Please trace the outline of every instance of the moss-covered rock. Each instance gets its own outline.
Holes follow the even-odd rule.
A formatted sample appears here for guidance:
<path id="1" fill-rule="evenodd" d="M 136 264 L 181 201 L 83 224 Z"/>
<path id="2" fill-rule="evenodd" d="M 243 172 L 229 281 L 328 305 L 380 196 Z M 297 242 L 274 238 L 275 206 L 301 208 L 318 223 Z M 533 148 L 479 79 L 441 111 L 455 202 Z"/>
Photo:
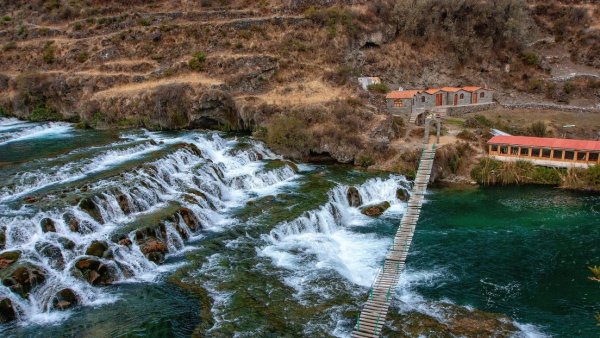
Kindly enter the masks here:
<path id="1" fill-rule="evenodd" d="M 365 206 L 360 209 L 361 213 L 368 216 L 372 217 L 376 217 L 381 215 L 382 214 L 390 207 L 390 203 L 386 201 L 373 205 Z"/>

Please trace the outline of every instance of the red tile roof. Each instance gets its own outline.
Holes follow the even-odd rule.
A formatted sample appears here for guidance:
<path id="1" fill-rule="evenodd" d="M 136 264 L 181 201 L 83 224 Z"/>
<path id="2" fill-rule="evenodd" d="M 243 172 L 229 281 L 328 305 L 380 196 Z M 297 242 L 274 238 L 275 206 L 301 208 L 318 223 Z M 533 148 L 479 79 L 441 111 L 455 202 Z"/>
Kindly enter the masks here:
<path id="1" fill-rule="evenodd" d="M 517 136 L 494 136 L 488 142 L 488 144 L 503 144 L 524 146 L 533 147 L 539 147 L 580 150 L 595 151 L 600 151 L 600 141 L 582 140 L 568 139 L 548 138 Z"/>
<path id="2" fill-rule="evenodd" d="M 478 91 L 476 90 L 482 89 L 482 87 L 476 86 L 466 86 L 461 88 L 466 91 L 471 92 Z"/>
<path id="3" fill-rule="evenodd" d="M 449 92 L 457 92 L 461 90 L 461 88 L 453 87 L 442 87 L 441 90 Z"/>
<path id="4" fill-rule="evenodd" d="M 403 91 L 393 91 L 387 94 L 386 97 L 388 99 L 412 99 L 416 94 L 420 92 L 419 90 L 405 90 Z"/>
<path id="5" fill-rule="evenodd" d="M 429 89 L 425 90 L 426 93 L 431 95 L 436 93 L 440 91 L 442 89 L 436 88 L 431 88 L 433 89 Z"/>

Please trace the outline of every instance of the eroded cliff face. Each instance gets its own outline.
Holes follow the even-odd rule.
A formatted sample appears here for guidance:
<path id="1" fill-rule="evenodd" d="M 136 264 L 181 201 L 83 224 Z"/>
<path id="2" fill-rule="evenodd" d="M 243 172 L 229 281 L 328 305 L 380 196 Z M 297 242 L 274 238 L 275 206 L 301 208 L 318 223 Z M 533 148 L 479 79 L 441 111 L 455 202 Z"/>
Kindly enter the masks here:
<path id="1" fill-rule="evenodd" d="M 599 30 L 594 25 L 600 15 L 597 10 L 577 1 L 571 10 L 559 0 L 547 5 L 533 1 L 529 7 L 517 0 L 504 0 L 493 5 L 470 0 L 456 5 L 425 1 L 411 6 L 411 1 L 321 0 L 270 0 L 261 2 L 205 0 L 199 3 L 187 1 L 132 1 L 126 7 L 118 2 L 82 3 L 39 1 L 3 4 L 0 25 L 0 42 L 3 56 L 0 60 L 0 113 L 32 120 L 70 120 L 92 128 L 139 127 L 154 129 L 205 128 L 253 132 L 283 154 L 296 158 L 337 161 L 365 165 L 379 163 L 410 149 L 395 149 L 390 145 L 402 135 L 402 121 L 393 121 L 386 111 L 382 94 L 366 92 L 357 85 L 356 76 L 380 76 L 389 86 L 419 87 L 476 84 L 492 86 L 507 94 L 516 89 L 543 97 L 545 82 L 557 83 L 548 72 L 547 59 L 540 61 L 528 53 L 527 40 L 561 32 L 553 22 L 581 22 L 560 34 L 575 55 L 572 59 L 591 67 L 597 66 L 597 43 L 586 43 L 585 53 L 576 47 L 587 41 L 594 42 Z M 585 86 L 597 88 L 591 78 L 568 88 L 570 94 L 561 93 L 560 83 L 546 91 L 557 99 L 587 93 Z M 279 128 L 290 121 L 294 128 Z M 459 14 L 470 20 L 453 20 Z"/>

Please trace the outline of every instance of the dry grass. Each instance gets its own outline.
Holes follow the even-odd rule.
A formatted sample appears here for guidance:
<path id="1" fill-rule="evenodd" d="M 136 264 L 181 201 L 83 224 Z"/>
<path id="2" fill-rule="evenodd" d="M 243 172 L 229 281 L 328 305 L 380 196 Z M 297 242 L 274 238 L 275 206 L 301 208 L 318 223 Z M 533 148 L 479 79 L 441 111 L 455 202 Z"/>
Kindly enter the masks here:
<path id="1" fill-rule="evenodd" d="M 319 80 L 315 80 L 305 83 L 298 83 L 276 88 L 264 94 L 255 96 L 264 101 L 265 103 L 279 105 L 303 105 L 327 102 L 347 97 L 341 89 L 332 87 Z"/>
<path id="2" fill-rule="evenodd" d="M 199 74 L 183 74 L 185 75 L 152 81 L 148 81 L 141 83 L 128 84 L 126 85 L 113 87 L 103 91 L 97 92 L 92 96 L 95 98 L 104 98 L 114 96 L 121 96 L 125 94 L 129 95 L 133 93 L 149 90 L 163 85 L 174 84 L 184 84 L 208 86 L 221 84 L 222 81 L 215 79 L 206 77 Z"/>

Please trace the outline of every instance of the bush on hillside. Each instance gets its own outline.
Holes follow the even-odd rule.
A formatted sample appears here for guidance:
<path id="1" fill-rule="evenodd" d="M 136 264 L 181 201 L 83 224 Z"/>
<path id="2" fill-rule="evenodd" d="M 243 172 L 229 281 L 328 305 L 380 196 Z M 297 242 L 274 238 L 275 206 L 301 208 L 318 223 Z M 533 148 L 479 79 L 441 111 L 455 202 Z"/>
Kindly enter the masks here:
<path id="1" fill-rule="evenodd" d="M 542 121 L 538 121 L 533 123 L 527 129 L 529 134 L 533 136 L 540 137 L 546 137 L 547 135 L 547 129 L 546 124 Z"/>
<path id="2" fill-rule="evenodd" d="M 520 0 L 504 0 L 490 1 L 468 0 L 449 0 L 445 1 L 431 0 L 416 1 L 412 0 L 398 0 L 394 9 L 394 20 L 400 34 L 420 45 L 424 45 L 428 41 L 447 44 L 456 52 L 463 61 L 470 56 L 479 52 L 483 46 L 497 48 L 509 48 L 518 49 L 524 43 L 529 25 L 529 20 L 527 4 Z"/>
<path id="3" fill-rule="evenodd" d="M 268 123 L 265 141 L 266 141 L 267 145 L 275 150 L 290 154 L 295 157 L 299 157 L 308 155 L 310 148 L 310 143 L 312 136 L 310 132 L 306 129 L 306 125 L 299 117 L 292 115 L 280 115 L 275 117 Z"/>
<path id="4" fill-rule="evenodd" d="M 197 71 L 201 71 L 204 69 L 204 65 L 206 58 L 206 53 L 202 51 L 197 51 L 193 56 L 188 62 L 189 67 L 193 70 Z"/>
<path id="5" fill-rule="evenodd" d="M 55 50 L 54 41 L 47 41 L 45 45 L 43 50 L 42 55 L 44 61 L 49 64 L 54 62 L 55 60 Z"/>
<path id="6" fill-rule="evenodd" d="M 477 165 L 471 170 L 471 177 L 480 184 L 487 185 L 531 184 L 542 184 L 559 186 L 562 182 L 562 175 L 564 170 L 559 169 L 542 167 L 536 166 L 529 162 L 525 161 L 506 162 L 498 161 L 487 157 L 481 159 Z"/>
<path id="7" fill-rule="evenodd" d="M 376 83 L 378 84 L 374 84 L 368 85 L 367 89 L 371 92 L 383 94 L 387 94 L 388 93 L 390 89 L 389 88 L 386 84 L 380 83 Z"/>

